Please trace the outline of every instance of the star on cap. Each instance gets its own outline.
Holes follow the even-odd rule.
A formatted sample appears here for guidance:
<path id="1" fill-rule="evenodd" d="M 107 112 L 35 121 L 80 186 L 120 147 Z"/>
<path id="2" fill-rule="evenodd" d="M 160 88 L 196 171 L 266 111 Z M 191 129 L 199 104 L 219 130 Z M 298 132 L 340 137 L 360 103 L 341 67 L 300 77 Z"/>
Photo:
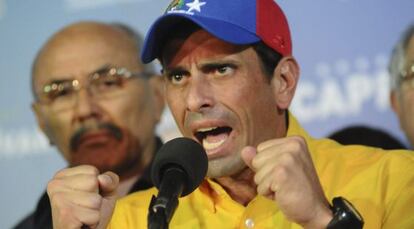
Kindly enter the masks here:
<path id="1" fill-rule="evenodd" d="M 201 8 L 199 8 L 207 3 L 205 2 L 199 2 L 199 0 L 194 0 L 193 2 L 189 3 L 188 3 L 185 5 L 189 7 L 189 8 L 187 12 L 191 12 L 191 11 L 195 10 L 199 12 L 201 12 Z"/>

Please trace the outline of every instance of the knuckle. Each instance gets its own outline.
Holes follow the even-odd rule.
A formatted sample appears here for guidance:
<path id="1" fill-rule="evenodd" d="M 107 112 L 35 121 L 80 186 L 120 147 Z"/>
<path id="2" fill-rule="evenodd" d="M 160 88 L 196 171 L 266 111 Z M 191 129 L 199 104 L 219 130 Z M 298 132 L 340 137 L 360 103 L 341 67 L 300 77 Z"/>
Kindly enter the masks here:
<path id="1" fill-rule="evenodd" d="M 90 165 L 83 165 L 84 167 L 84 171 L 89 174 L 96 176 L 98 176 L 100 173 L 98 169 L 94 166 Z"/>
<path id="2" fill-rule="evenodd" d="M 263 187 L 265 186 L 261 184 L 257 186 L 257 191 L 259 195 L 264 195 L 265 193 L 266 187 Z"/>
<path id="3" fill-rule="evenodd" d="M 59 180 L 55 179 L 50 180 L 47 184 L 47 192 L 49 195 L 54 193 L 54 192 L 60 185 L 60 184 Z"/>
<path id="4" fill-rule="evenodd" d="M 70 168 L 68 169 L 69 168 L 65 168 L 63 169 L 62 169 L 56 172 L 53 178 L 57 178 L 65 175 Z"/>
<path id="5" fill-rule="evenodd" d="M 84 186 L 85 190 L 91 191 L 95 191 L 99 189 L 99 182 L 97 177 L 92 175 L 86 175 L 84 179 Z"/>
<path id="6" fill-rule="evenodd" d="M 300 150 L 301 148 L 301 144 L 298 142 L 300 141 L 295 138 L 291 138 L 288 142 L 288 146 L 290 150 L 290 152 L 295 152 Z"/>
<path id="7" fill-rule="evenodd" d="M 254 180 L 255 184 L 259 184 L 260 180 L 260 178 L 257 173 L 254 177 Z"/>
<path id="8" fill-rule="evenodd" d="M 280 182 L 285 182 L 283 181 L 287 180 L 288 176 L 288 171 L 286 167 L 284 166 L 278 166 L 273 169 L 273 174 L 277 181 L 278 180 Z"/>
<path id="9" fill-rule="evenodd" d="M 256 158 L 253 158 L 252 163 L 253 168 L 257 168 L 260 167 L 260 159 L 258 157 L 254 157 Z"/>
<path id="10" fill-rule="evenodd" d="M 289 138 L 289 139 L 286 143 L 290 153 L 296 156 L 297 156 L 301 155 L 303 151 L 306 151 L 307 147 L 307 146 L 306 142 L 304 138 L 300 136 L 293 136 Z"/>
<path id="11" fill-rule="evenodd" d="M 299 147 L 303 148 L 306 147 L 306 140 L 301 136 L 294 136 L 293 139 L 295 140 Z"/>
<path id="12" fill-rule="evenodd" d="M 296 155 L 292 153 L 286 153 L 282 155 L 281 154 L 279 161 L 280 159 L 281 166 L 286 167 L 290 167 L 295 165 L 296 163 Z"/>
<path id="13" fill-rule="evenodd" d="M 93 195 L 91 199 L 91 207 L 95 209 L 100 209 L 101 205 L 102 205 L 103 199 L 101 195 L 97 194 L 95 195 Z"/>

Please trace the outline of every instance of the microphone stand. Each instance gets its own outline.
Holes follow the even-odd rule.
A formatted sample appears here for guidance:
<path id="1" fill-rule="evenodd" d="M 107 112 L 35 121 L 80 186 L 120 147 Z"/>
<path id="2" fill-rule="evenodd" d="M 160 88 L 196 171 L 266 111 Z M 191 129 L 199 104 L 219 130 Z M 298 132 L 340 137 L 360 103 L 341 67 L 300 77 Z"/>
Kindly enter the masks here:
<path id="1" fill-rule="evenodd" d="M 149 208 L 148 217 L 148 229 L 168 229 L 167 217 L 166 213 L 165 208 L 161 207 L 157 207 L 155 206 L 157 201 L 157 199 L 153 194 Z"/>
<path id="2" fill-rule="evenodd" d="M 157 196 L 158 197 L 152 196 L 151 202 L 149 206 L 148 213 L 148 229 L 168 229 L 169 223 L 178 205 L 178 199 L 181 195 L 186 181 L 186 174 L 181 168 L 177 167 L 172 167 L 164 171 L 162 181 L 159 188 L 159 192 Z"/>

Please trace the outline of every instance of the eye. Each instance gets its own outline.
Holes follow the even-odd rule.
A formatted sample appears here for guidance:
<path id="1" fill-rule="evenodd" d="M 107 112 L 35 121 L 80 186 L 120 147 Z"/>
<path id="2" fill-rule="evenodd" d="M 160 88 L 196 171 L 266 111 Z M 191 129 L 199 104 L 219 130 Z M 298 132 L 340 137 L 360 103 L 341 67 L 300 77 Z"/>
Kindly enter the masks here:
<path id="1" fill-rule="evenodd" d="M 233 69 L 229 66 L 219 66 L 217 69 L 217 73 L 221 75 L 225 75 L 231 73 Z"/>
<path id="2" fill-rule="evenodd" d="M 93 81 L 91 83 L 92 86 L 99 91 L 105 91 L 115 89 L 117 89 L 123 86 L 124 82 L 124 80 L 123 76 L 116 74 L 103 74 L 101 75 Z"/>
<path id="3" fill-rule="evenodd" d="M 47 95 L 48 99 L 53 102 L 53 101 L 66 99 L 72 95 L 73 95 L 73 88 L 69 86 L 67 85 L 69 84 L 56 84 L 58 85 L 53 85 L 53 89 L 48 92 Z"/>
<path id="4" fill-rule="evenodd" d="M 207 66 L 206 70 L 211 74 L 212 74 L 216 77 L 221 77 L 233 75 L 236 69 L 234 65 L 228 64 L 214 64 L 210 66 Z"/>
<path id="5" fill-rule="evenodd" d="M 172 83 L 177 84 L 181 84 L 179 83 L 183 80 L 184 76 L 182 75 L 175 75 L 171 76 L 171 79 Z"/>
<path id="6" fill-rule="evenodd" d="M 175 72 L 167 73 L 166 76 L 169 82 L 174 85 L 183 85 L 186 81 L 187 77 L 185 73 L 180 71 L 181 72 Z"/>
<path id="7" fill-rule="evenodd" d="M 112 76 L 114 77 L 110 77 L 102 79 L 101 84 L 106 87 L 121 86 L 123 81 L 122 82 L 122 77 L 120 76 Z"/>

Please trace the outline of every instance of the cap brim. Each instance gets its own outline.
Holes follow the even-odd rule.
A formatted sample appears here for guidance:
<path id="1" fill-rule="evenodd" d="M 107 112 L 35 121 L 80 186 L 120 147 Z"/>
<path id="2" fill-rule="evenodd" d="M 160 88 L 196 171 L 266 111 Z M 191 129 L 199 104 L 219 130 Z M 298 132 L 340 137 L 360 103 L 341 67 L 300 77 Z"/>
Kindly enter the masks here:
<path id="1" fill-rule="evenodd" d="M 171 29 L 175 28 L 180 21 L 185 20 L 191 21 L 218 38 L 227 42 L 238 45 L 249 44 L 260 41 L 260 38 L 255 35 L 254 33 L 249 31 L 234 24 L 212 18 L 202 17 L 196 15 L 178 14 L 165 14 L 154 23 L 149 30 L 145 38 L 141 56 L 143 63 L 148 63 L 157 58 L 160 54 L 160 49 L 165 42 L 164 41 L 170 33 Z"/>

